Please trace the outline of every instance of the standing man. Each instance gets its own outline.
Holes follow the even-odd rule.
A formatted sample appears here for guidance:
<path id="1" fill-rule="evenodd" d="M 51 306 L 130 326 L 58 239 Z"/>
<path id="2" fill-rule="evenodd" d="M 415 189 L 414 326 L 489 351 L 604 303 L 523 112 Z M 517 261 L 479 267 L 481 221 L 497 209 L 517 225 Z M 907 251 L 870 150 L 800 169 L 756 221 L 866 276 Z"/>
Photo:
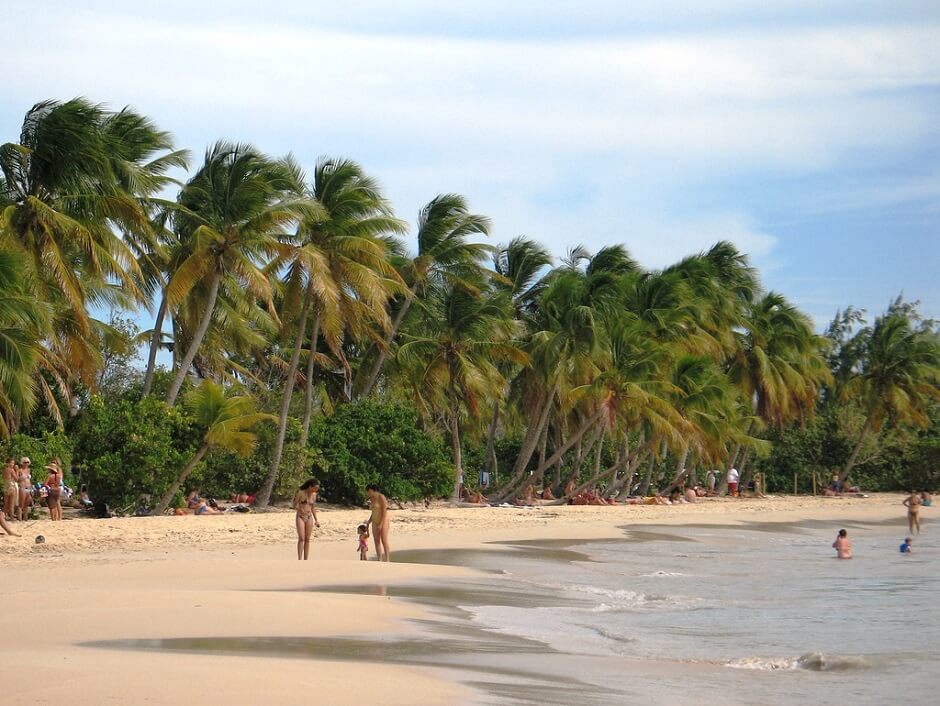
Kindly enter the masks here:
<path id="1" fill-rule="evenodd" d="M 736 468 L 732 467 L 727 474 L 728 493 L 732 496 L 738 496 L 739 471 Z"/>
<path id="2" fill-rule="evenodd" d="M 390 550 L 388 542 L 389 525 L 388 506 L 387 498 L 379 490 L 379 485 L 371 484 L 366 487 L 371 506 L 371 516 L 369 521 L 372 526 L 372 532 L 378 561 L 390 561 Z"/>

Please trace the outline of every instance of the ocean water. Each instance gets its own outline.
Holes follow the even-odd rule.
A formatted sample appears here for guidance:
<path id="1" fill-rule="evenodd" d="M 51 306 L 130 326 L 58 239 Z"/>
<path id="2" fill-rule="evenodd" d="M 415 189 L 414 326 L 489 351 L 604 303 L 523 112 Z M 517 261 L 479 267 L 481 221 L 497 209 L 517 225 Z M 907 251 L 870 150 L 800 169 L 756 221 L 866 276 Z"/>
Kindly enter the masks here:
<path id="1" fill-rule="evenodd" d="M 912 556 L 898 553 L 907 525 L 902 518 L 888 523 L 847 523 L 753 524 L 741 526 L 627 526 L 621 538 L 591 542 L 555 541 L 517 542 L 494 548 L 395 552 L 395 561 L 454 564 L 483 570 L 478 577 L 399 584 L 316 586 L 297 590 L 348 593 L 418 602 L 430 615 L 402 631 L 369 636 L 318 637 L 263 635 L 151 639 L 137 636 L 86 645 L 96 647 L 308 659 L 395 663 L 424 667 L 475 688 L 470 706 L 643 704 L 657 706 L 717 705 L 870 706 L 897 702 L 935 703 L 940 689 L 940 541 L 930 524 L 915 541 Z M 847 528 L 856 556 L 847 562 L 835 559 L 831 545 L 840 526 Z"/>
<path id="2" fill-rule="evenodd" d="M 550 542 L 515 545 L 515 552 L 490 555 L 478 565 L 504 572 L 493 580 L 531 597 L 527 603 L 474 601 L 458 606 L 473 625 L 487 632 L 544 644 L 544 674 L 579 681 L 592 696 L 591 703 L 630 703 L 635 698 L 651 704 L 885 704 L 901 698 L 931 704 L 940 692 L 940 619 L 938 615 L 940 542 L 928 531 L 915 539 L 913 555 L 901 555 L 897 549 L 907 529 L 901 521 L 881 525 L 816 523 L 722 527 L 628 527 L 622 540 L 580 544 Z M 855 547 L 853 560 L 836 560 L 831 545 L 840 526 L 846 527 Z M 525 690 L 507 695 L 507 703 L 541 703 L 540 696 Z M 561 547 L 580 556 L 563 562 L 555 556 Z"/>

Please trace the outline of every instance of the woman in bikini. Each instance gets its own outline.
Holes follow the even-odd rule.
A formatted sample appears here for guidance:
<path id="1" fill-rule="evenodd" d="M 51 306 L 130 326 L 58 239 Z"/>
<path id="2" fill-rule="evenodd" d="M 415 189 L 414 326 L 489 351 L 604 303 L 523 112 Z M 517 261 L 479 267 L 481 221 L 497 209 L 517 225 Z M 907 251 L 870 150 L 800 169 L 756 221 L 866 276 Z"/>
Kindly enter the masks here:
<path id="1" fill-rule="evenodd" d="M 294 505 L 296 512 L 295 522 L 298 536 L 297 545 L 297 554 L 298 560 L 308 560 L 310 543 L 314 527 L 319 527 L 316 512 L 316 502 L 319 489 L 319 482 L 312 478 L 301 485 L 294 498 Z"/>
<path id="2" fill-rule="evenodd" d="M 909 497 L 902 501 L 902 504 L 907 507 L 907 514 L 909 525 L 909 531 L 914 534 L 915 530 L 919 535 L 920 529 L 919 510 L 923 503 L 921 496 L 917 492 L 912 490 Z"/>
<path id="3" fill-rule="evenodd" d="M 29 510 L 33 503 L 32 482 L 30 468 L 30 460 L 24 457 L 21 462 L 18 473 L 19 499 L 18 511 L 20 520 L 25 522 L 28 518 Z"/>
<path id="4" fill-rule="evenodd" d="M 3 510 L 6 516 L 12 519 L 16 518 L 19 489 L 17 481 L 18 471 L 15 466 L 13 458 L 7 458 L 3 470 Z"/>
<path id="5" fill-rule="evenodd" d="M 54 459 L 46 468 L 49 472 L 46 482 L 48 489 L 47 503 L 50 513 L 51 520 L 56 521 L 61 520 L 62 516 L 61 499 L 61 492 L 62 470 L 58 459 Z"/>

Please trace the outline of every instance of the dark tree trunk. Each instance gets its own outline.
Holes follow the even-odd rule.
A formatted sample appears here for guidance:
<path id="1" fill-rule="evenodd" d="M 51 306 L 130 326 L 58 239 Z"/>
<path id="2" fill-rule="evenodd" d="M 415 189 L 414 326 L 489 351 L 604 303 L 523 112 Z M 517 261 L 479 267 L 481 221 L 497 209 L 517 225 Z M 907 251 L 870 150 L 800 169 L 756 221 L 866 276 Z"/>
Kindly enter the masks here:
<path id="1" fill-rule="evenodd" d="M 177 397 L 200 346 L 210 325 L 222 277 L 221 272 L 214 271 L 210 282 L 208 299 L 204 313 L 188 349 L 180 364 L 168 394 L 167 401 L 168 405 L 172 407 L 175 403 Z"/>
<path id="2" fill-rule="evenodd" d="M 162 329 L 164 320 L 168 307 L 165 289 L 162 293 L 161 302 L 158 309 L 151 338 L 150 347 L 142 394 L 144 397 L 150 394 L 155 376 L 155 370 L 156 358 L 162 339 Z"/>

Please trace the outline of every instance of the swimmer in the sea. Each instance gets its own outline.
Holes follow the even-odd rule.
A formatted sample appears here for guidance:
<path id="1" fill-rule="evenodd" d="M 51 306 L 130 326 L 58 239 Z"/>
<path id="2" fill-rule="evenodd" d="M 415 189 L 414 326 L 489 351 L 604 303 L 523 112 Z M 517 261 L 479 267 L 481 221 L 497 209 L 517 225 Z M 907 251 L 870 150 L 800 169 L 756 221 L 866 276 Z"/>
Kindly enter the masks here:
<path id="1" fill-rule="evenodd" d="M 837 537 L 832 546 L 837 552 L 837 557 L 840 559 L 848 559 L 852 558 L 852 547 L 851 542 L 847 536 L 847 530 L 843 529 L 840 529 Z"/>
<path id="2" fill-rule="evenodd" d="M 901 545 L 899 549 L 900 553 L 905 554 L 912 554 L 912 537 L 906 537 Z"/>

